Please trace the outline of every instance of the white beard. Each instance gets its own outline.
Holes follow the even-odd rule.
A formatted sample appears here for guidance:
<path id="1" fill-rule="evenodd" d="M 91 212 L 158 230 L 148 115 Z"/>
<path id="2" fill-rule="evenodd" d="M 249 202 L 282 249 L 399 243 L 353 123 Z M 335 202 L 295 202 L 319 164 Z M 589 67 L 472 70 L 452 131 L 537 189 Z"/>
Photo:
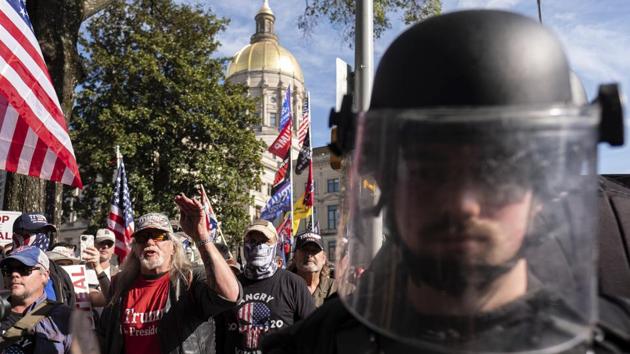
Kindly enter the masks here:
<path id="1" fill-rule="evenodd" d="M 156 258 L 148 259 L 143 256 L 140 260 L 141 263 L 144 268 L 147 269 L 151 270 L 159 267 L 163 265 L 165 261 L 164 257 L 160 254 L 158 254 Z"/>
<path id="2" fill-rule="evenodd" d="M 314 273 L 320 271 L 322 268 L 322 266 L 317 265 L 316 262 L 307 262 L 300 264 L 299 267 L 302 271 Z"/>

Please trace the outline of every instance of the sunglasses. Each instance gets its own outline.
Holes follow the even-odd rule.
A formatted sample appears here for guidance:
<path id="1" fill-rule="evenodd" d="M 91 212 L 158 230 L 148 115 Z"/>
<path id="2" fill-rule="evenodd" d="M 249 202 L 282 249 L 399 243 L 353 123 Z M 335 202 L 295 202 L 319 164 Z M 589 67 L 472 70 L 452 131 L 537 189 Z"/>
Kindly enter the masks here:
<path id="1" fill-rule="evenodd" d="M 111 248 L 114 244 L 114 242 L 110 241 L 103 241 L 96 244 L 97 248 Z"/>
<path id="2" fill-rule="evenodd" d="M 21 265 L 23 266 L 4 266 L 1 270 L 4 276 L 10 276 L 15 272 L 16 272 L 21 276 L 23 277 L 30 276 L 34 270 L 40 270 L 43 268 L 39 267 L 32 267 Z"/>
<path id="3" fill-rule="evenodd" d="M 135 242 L 141 244 L 146 244 L 150 238 L 151 239 L 157 242 L 169 240 L 170 238 L 168 233 L 163 231 L 149 231 L 147 232 L 142 232 L 134 236 Z"/>

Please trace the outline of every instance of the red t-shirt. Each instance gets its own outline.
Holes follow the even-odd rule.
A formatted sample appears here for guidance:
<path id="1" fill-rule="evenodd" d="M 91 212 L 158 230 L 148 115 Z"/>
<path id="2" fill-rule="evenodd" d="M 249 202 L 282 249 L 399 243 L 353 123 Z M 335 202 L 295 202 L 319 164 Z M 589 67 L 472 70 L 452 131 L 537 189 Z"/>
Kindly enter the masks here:
<path id="1" fill-rule="evenodd" d="M 159 321 L 163 317 L 169 291 L 169 272 L 155 279 L 148 279 L 141 276 L 134 282 L 123 302 L 121 318 L 124 338 L 124 344 L 125 352 L 129 354 L 136 353 L 160 353 L 160 346 L 158 332 Z"/>

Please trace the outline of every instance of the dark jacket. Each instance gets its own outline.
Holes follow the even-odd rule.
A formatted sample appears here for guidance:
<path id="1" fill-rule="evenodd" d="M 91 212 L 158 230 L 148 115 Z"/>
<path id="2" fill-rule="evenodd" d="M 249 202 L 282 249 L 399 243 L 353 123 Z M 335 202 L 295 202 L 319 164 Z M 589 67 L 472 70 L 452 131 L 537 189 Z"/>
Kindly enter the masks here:
<path id="1" fill-rule="evenodd" d="M 187 280 L 180 277 L 171 280 L 165 313 L 158 325 L 158 333 L 165 334 L 160 336 L 161 353 L 208 353 L 213 352 L 213 341 L 207 339 L 212 339 L 212 322 L 208 322 L 210 317 L 235 306 L 237 302 L 226 301 L 208 287 L 204 269 L 195 268 L 193 274 L 189 289 L 186 288 Z M 125 290 L 120 297 L 113 299 L 103 310 L 97 330 L 100 341 L 101 354 L 118 354 L 124 352 L 124 340 L 121 327 L 120 318 L 122 302 L 127 293 Z M 116 276 L 112 280 L 112 288 L 116 287 Z M 239 301 L 242 294 L 242 289 L 239 289 Z"/>
<path id="2" fill-rule="evenodd" d="M 74 287 L 69 275 L 62 267 L 51 261 L 50 264 L 50 277 L 53 282 L 53 285 L 56 297 L 56 301 L 63 303 L 73 309 L 75 308 L 76 296 L 74 291 Z"/>
<path id="3" fill-rule="evenodd" d="M 70 332 L 70 320 L 71 310 L 68 306 L 58 302 L 50 302 L 45 312 L 45 317 L 37 322 L 32 328 L 32 335 L 22 336 L 20 340 L 16 342 L 9 341 L 0 343 L 0 349 L 3 353 L 20 352 L 23 346 L 28 346 L 29 341 L 32 345 L 31 349 L 36 353 L 42 354 L 53 353 L 70 353 L 70 348 L 72 340 L 72 336 Z M 47 300 L 45 294 L 39 298 L 23 312 L 26 317 L 35 307 Z M 0 325 L 3 331 L 3 333 L 14 324 L 10 322 L 9 318 L 5 317 Z M 35 313 L 43 313 L 44 308 Z"/>
<path id="4" fill-rule="evenodd" d="M 421 350 L 381 335 L 366 326 L 358 320 L 345 308 L 340 299 L 336 298 L 329 301 L 319 308 L 308 318 L 280 332 L 264 337 L 262 344 L 263 354 L 316 354 L 320 353 L 333 354 L 403 353 L 414 354 L 428 354 L 427 350 Z M 617 354 L 628 353 L 630 349 L 630 300 L 603 296 L 599 298 L 600 318 L 597 328 L 594 342 L 592 346 L 592 353 L 601 354 Z M 587 345 L 585 344 L 561 353 L 568 354 L 587 353 Z"/>

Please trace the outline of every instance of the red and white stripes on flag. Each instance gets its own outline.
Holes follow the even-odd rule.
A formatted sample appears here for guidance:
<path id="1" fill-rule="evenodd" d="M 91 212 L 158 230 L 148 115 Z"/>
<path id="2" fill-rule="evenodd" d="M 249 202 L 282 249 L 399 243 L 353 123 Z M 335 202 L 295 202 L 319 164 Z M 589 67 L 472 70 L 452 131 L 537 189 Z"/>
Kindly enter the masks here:
<path id="1" fill-rule="evenodd" d="M 115 252 L 119 258 L 119 262 L 122 262 L 131 249 L 131 237 L 134 231 L 134 225 L 133 212 L 124 164 L 121 157 L 116 177 L 113 194 L 111 201 L 110 211 L 107 220 L 107 228 L 111 230 L 115 235 L 116 239 L 115 248 Z"/>
<path id="2" fill-rule="evenodd" d="M 63 114 L 38 43 L 33 32 L 23 0 L 0 0 L 0 169 L 50 180 L 81 188 L 82 184 L 79 174 L 78 167 Z"/>
<path id="3" fill-rule="evenodd" d="M 299 127 L 298 132 L 298 141 L 300 148 L 303 144 L 309 130 L 311 118 L 310 109 L 310 92 L 308 92 L 304 100 L 302 112 L 302 120 Z"/>

